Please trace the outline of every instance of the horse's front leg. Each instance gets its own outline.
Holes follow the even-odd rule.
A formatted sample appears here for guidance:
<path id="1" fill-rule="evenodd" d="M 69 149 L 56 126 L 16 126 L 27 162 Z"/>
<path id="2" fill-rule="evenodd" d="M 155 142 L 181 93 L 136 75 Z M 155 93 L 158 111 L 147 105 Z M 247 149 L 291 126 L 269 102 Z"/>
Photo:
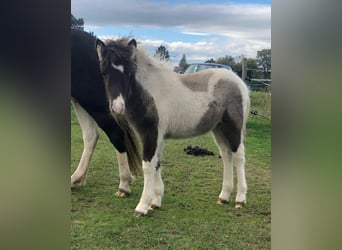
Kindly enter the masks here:
<path id="1" fill-rule="evenodd" d="M 148 210 L 155 207 L 160 207 L 162 198 L 164 191 L 164 186 L 161 177 L 160 160 L 160 156 L 162 144 L 162 140 L 160 137 L 158 140 L 157 136 L 150 136 L 143 138 L 143 161 L 142 165 L 144 177 L 144 186 L 141 198 L 139 203 L 135 209 L 135 215 L 139 216 L 147 214 Z"/>

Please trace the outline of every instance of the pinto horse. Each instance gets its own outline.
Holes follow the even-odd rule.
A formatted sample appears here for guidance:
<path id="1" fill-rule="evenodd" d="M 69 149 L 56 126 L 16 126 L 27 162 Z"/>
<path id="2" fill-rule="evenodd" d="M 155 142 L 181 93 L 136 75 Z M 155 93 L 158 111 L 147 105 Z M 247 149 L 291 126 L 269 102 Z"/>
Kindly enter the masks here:
<path id="1" fill-rule="evenodd" d="M 124 116 L 138 133 L 143 145 L 143 162 L 144 186 L 140 201 L 135 209 L 135 216 L 147 215 L 148 210 L 161 206 L 164 190 L 164 186 L 161 175 L 161 168 L 160 164 L 163 141 L 168 138 L 186 138 L 201 135 L 210 130 L 220 151 L 224 166 L 222 189 L 218 199 L 219 204 L 228 202 L 233 188 L 233 161 L 237 169 L 237 193 L 234 206 L 240 209 L 246 202 L 247 185 L 245 177 L 245 158 L 244 137 L 250 100 L 248 88 L 242 80 L 234 73 L 225 69 L 210 69 L 190 74 L 183 75 L 173 72 L 171 68 L 149 55 L 142 49 L 138 48 L 135 39 L 122 38 L 117 40 L 108 40 L 104 42 L 98 39 L 96 45 L 101 71 L 103 75 L 110 108 L 114 117 Z"/>
<path id="2" fill-rule="evenodd" d="M 85 184 L 86 176 L 91 158 L 94 151 L 99 136 L 97 128 L 99 126 L 105 133 L 115 148 L 119 167 L 119 172 L 120 180 L 119 189 L 116 193 L 117 196 L 124 196 L 130 193 L 129 183 L 133 178 L 132 174 L 136 174 L 141 166 L 141 158 L 138 152 L 133 136 L 132 131 L 121 129 L 113 118 L 108 108 L 108 102 L 106 97 L 104 85 L 99 66 L 95 45 L 96 38 L 87 32 L 71 29 L 71 99 L 82 131 L 84 146 L 83 152 L 77 168 L 71 177 L 71 187 L 81 186 Z"/>

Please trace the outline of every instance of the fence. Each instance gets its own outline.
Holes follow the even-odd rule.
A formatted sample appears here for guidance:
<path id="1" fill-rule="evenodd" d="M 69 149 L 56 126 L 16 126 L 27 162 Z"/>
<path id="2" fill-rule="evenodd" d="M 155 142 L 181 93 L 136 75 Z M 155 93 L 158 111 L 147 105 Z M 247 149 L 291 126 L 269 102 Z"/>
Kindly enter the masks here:
<path id="1" fill-rule="evenodd" d="M 242 70 L 241 77 L 244 82 L 248 85 L 251 90 L 272 92 L 271 91 L 271 79 L 264 78 L 260 78 L 260 74 L 257 73 L 263 72 L 261 73 L 264 74 L 264 72 L 260 70 L 252 69 L 248 69 L 247 66 L 247 58 L 243 58 L 241 62 L 242 66 Z M 270 71 L 269 73 L 269 78 L 270 76 Z"/>

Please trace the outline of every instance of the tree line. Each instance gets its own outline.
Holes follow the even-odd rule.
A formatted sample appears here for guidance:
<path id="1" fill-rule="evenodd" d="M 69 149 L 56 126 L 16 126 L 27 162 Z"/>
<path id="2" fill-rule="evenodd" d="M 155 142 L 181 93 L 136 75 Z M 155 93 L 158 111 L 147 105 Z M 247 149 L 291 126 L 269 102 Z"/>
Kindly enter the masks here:
<path id="1" fill-rule="evenodd" d="M 265 49 L 257 51 L 257 55 L 256 59 L 254 58 L 247 58 L 247 72 L 249 78 L 270 78 L 271 68 L 271 49 Z M 242 68 L 241 59 L 245 56 L 241 56 L 237 59 L 229 55 L 225 55 L 216 59 L 211 58 L 203 62 L 206 63 L 216 63 L 230 66 L 234 72 L 236 72 L 241 78 L 242 72 Z M 170 60 L 169 52 L 164 45 L 160 45 L 155 51 L 155 55 L 162 60 Z M 184 72 L 188 65 L 185 54 L 183 54 L 181 59 L 178 65 L 175 70 L 177 72 Z"/>

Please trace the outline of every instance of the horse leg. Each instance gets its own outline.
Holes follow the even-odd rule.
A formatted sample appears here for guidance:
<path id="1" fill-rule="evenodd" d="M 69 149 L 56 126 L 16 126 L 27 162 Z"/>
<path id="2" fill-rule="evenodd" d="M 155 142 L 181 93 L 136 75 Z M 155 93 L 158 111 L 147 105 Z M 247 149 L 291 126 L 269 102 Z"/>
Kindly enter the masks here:
<path id="1" fill-rule="evenodd" d="M 143 141 L 143 160 L 142 165 L 144 177 L 144 186 L 142 194 L 139 202 L 135 209 L 135 215 L 139 216 L 147 214 L 148 210 L 154 207 L 160 207 L 161 203 L 162 196 L 164 191 L 164 186 L 161 178 L 160 165 L 160 154 L 162 146 L 162 138 L 157 139 L 157 136 L 152 134 L 144 137 L 142 141 Z"/>
<path id="2" fill-rule="evenodd" d="M 133 180 L 134 180 L 134 178 L 131 174 L 128 163 L 127 154 L 126 152 L 120 153 L 117 149 L 116 152 L 119 168 L 119 173 L 120 179 L 119 190 L 114 194 L 119 197 L 124 197 L 130 194 L 131 192 L 129 185 L 130 181 Z"/>
<path id="3" fill-rule="evenodd" d="M 157 208 L 161 207 L 162 198 L 164 193 L 164 186 L 161 175 L 161 171 L 160 160 L 161 160 L 159 157 L 159 161 L 155 172 L 154 181 L 154 197 L 151 204 L 151 208 Z"/>
<path id="4" fill-rule="evenodd" d="M 227 140 L 219 126 L 212 131 L 212 133 L 215 141 L 219 149 L 220 153 L 223 163 L 223 180 L 222 189 L 217 202 L 219 204 L 228 203 L 229 201 L 230 195 L 233 189 L 233 158 L 232 151 Z"/>
<path id="5" fill-rule="evenodd" d="M 99 136 L 98 134 L 97 125 L 94 119 L 87 113 L 85 109 L 83 109 L 79 103 L 72 101 L 73 105 L 75 109 L 76 113 L 82 132 L 83 141 L 84 145 L 83 152 L 79 163 L 77 168 L 71 177 L 71 187 L 75 187 L 84 185 L 86 181 L 86 176 L 91 158 L 94 151 Z"/>
<path id="6" fill-rule="evenodd" d="M 239 145 L 237 152 L 233 154 L 234 164 L 236 165 L 237 171 L 237 193 L 235 202 L 235 206 L 236 208 L 240 208 L 245 204 L 248 202 L 246 200 L 247 186 L 245 174 L 245 150 L 243 142 Z"/>
<path id="7" fill-rule="evenodd" d="M 116 151 L 116 153 L 118 164 L 120 182 L 118 191 L 114 194 L 119 197 L 123 197 L 128 196 L 131 192 L 129 185 L 131 181 L 135 179 L 132 175 L 129 167 L 127 151 L 124 140 L 124 135 L 122 130 L 116 123 L 112 116 L 102 115 L 95 114 L 95 118 L 99 126 L 105 133 L 114 147 Z"/>

